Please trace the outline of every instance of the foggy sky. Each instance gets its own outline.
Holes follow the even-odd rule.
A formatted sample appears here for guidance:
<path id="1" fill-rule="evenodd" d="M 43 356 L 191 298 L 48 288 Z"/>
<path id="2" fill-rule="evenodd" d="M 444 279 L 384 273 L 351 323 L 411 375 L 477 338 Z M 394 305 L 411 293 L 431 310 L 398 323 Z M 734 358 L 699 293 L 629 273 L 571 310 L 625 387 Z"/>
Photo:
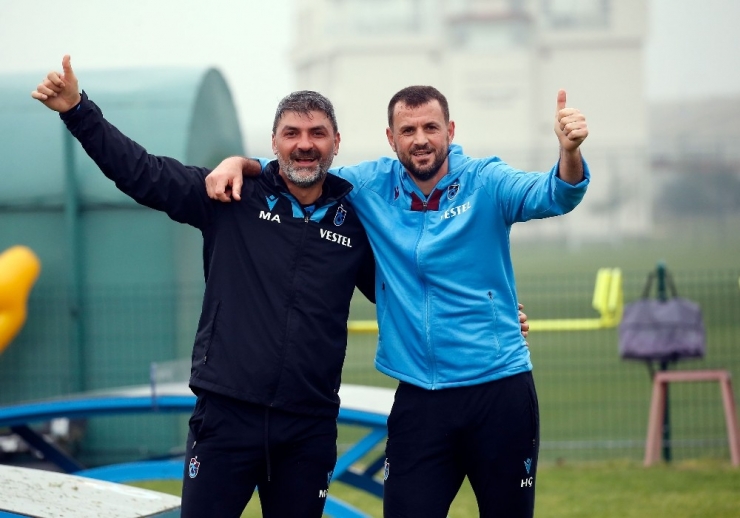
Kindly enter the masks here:
<path id="1" fill-rule="evenodd" d="M 124 2 L 97 0 L 69 0 L 65 2 L 0 0 L 0 70 L 4 73 L 27 71 L 39 72 L 39 81 L 49 69 L 59 69 L 62 55 L 69 52 L 83 88 L 85 69 L 151 66 L 216 66 L 223 72 L 231 88 L 250 151 L 269 149 L 269 129 L 276 103 L 293 88 L 289 57 L 293 24 L 291 0 L 131 0 Z M 740 0 L 649 0 L 649 31 L 645 51 L 645 92 L 650 100 L 673 100 L 740 93 Z M 29 98 L 35 84 L 28 84 Z"/>

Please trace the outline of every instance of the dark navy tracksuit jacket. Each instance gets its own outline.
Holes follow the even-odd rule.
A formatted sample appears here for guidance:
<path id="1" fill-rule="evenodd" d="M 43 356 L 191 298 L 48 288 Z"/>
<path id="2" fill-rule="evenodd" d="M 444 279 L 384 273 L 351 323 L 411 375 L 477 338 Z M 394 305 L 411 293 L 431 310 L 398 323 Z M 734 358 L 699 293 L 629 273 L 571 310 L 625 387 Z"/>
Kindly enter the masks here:
<path id="1" fill-rule="evenodd" d="M 223 203 L 208 199 L 204 182 L 208 169 L 183 165 L 172 158 L 151 155 L 104 119 L 101 110 L 84 94 L 78 107 L 61 115 L 63 122 L 106 176 L 115 182 L 116 186 L 140 204 L 167 213 L 173 220 L 199 228 L 203 236 L 203 255 L 206 284 L 202 310 L 193 350 L 190 386 L 196 392 L 203 389 L 240 400 L 305 415 L 334 417 L 338 414 L 340 377 L 346 350 L 348 309 L 355 285 L 374 301 L 374 260 L 365 232 L 355 212 L 344 198 L 353 187 L 347 181 L 328 174 L 322 194 L 312 211 L 300 206 L 289 193 L 274 161 L 259 177 L 244 182 L 241 202 Z"/>

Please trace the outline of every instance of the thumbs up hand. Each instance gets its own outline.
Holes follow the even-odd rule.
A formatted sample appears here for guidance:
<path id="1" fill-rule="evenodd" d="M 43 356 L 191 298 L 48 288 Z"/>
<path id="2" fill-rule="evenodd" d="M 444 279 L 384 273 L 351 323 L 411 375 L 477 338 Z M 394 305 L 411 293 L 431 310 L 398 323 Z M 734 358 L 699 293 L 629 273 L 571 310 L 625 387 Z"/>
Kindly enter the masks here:
<path id="1" fill-rule="evenodd" d="M 566 92 L 563 90 L 559 90 L 557 97 L 556 119 L 554 129 L 559 140 L 561 149 L 567 152 L 575 151 L 588 136 L 588 129 L 585 117 L 578 109 L 566 107 Z"/>
<path id="2" fill-rule="evenodd" d="M 80 102 L 81 98 L 78 87 L 78 81 L 72 69 L 70 55 L 64 55 L 62 62 L 63 73 L 61 74 L 55 71 L 50 72 L 31 94 L 33 98 L 38 100 L 52 110 L 62 113 L 68 111 L 74 107 Z"/>

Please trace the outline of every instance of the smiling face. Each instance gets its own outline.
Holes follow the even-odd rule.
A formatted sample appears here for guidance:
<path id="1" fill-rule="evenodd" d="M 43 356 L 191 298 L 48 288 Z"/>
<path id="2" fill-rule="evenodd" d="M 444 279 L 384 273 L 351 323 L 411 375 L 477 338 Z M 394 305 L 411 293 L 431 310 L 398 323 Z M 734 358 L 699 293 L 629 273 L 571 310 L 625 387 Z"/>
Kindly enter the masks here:
<path id="1" fill-rule="evenodd" d="M 272 138 L 272 148 L 277 157 L 280 168 L 280 173 L 286 181 L 290 182 L 301 188 L 309 188 L 323 181 L 339 148 L 340 137 L 339 133 L 335 132 L 331 121 L 327 114 L 321 111 L 314 110 L 306 112 L 286 111 L 280 116 Z"/>
<path id="2" fill-rule="evenodd" d="M 393 108 L 392 126 L 386 130 L 388 141 L 409 174 L 418 182 L 435 182 L 447 173 L 447 156 L 449 146 L 454 137 L 454 121 L 447 122 L 442 108 L 435 98 L 428 102 L 415 106 L 409 106 L 402 101 L 397 102 Z"/>

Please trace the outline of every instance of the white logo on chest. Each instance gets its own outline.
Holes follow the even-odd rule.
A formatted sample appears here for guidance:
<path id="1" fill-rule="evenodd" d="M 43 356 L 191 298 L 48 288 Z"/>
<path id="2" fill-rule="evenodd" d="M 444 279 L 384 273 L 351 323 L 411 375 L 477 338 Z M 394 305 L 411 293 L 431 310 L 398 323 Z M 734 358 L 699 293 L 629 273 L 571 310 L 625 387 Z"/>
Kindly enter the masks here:
<path id="1" fill-rule="evenodd" d="M 337 243 L 350 248 L 352 247 L 351 243 L 351 239 L 347 237 L 340 234 L 323 229 L 320 229 L 320 233 L 321 237 L 329 241 Z"/>
<path id="2" fill-rule="evenodd" d="M 465 202 L 467 203 L 457 206 L 453 207 L 441 213 L 440 218 L 443 219 L 449 219 L 453 217 L 457 216 L 465 212 L 471 208 L 471 202 Z"/>
<path id="3" fill-rule="evenodd" d="M 262 219 L 279 223 L 281 223 L 280 218 L 278 214 L 272 215 L 271 212 L 267 212 L 260 210 L 260 215 L 258 216 Z"/>

